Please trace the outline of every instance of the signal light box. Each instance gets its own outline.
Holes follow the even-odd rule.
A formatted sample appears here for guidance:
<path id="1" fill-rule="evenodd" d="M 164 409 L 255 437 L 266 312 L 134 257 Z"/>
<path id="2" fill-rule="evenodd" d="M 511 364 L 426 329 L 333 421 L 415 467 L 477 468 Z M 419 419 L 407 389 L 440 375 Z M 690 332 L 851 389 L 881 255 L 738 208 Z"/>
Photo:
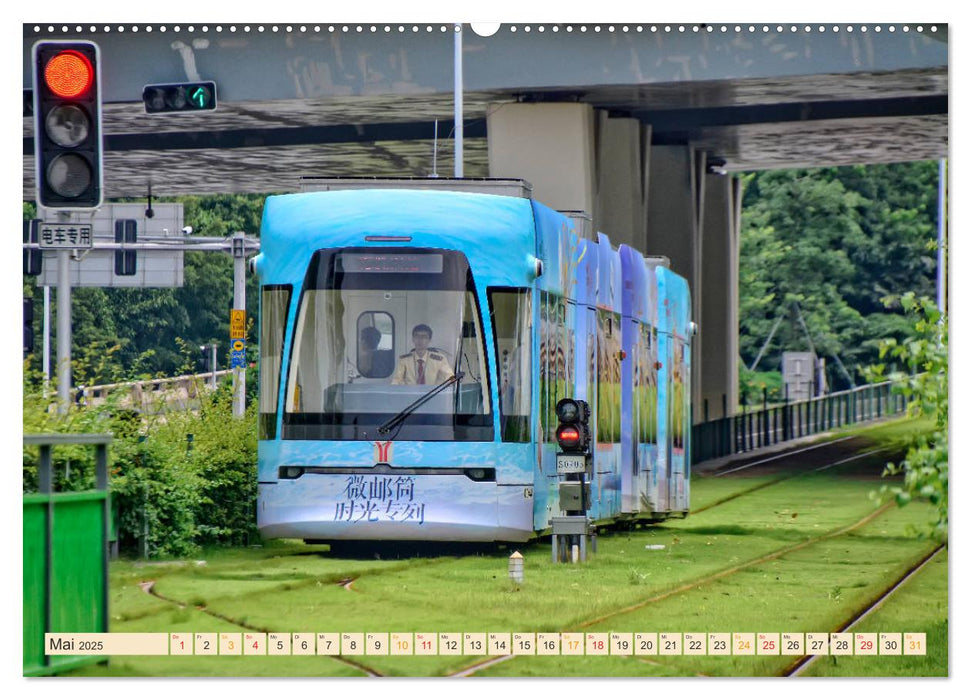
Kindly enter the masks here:
<path id="1" fill-rule="evenodd" d="M 90 41 L 40 41 L 33 46 L 33 81 L 34 145 L 38 204 L 49 209 L 81 210 L 98 208 L 102 203 L 102 153 L 101 98 L 98 46 Z"/>
<path id="2" fill-rule="evenodd" d="M 216 96 L 216 84 L 212 81 L 197 81 L 199 82 L 146 85 L 143 89 L 143 101 L 146 113 L 193 112 L 215 110 L 217 101 Z"/>

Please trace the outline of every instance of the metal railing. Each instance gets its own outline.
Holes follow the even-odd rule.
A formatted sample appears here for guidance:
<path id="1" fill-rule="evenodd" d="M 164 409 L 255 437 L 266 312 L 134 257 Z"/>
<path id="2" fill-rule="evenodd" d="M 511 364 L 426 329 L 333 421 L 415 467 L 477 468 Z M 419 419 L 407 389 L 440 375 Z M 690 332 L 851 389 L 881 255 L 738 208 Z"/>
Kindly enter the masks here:
<path id="1" fill-rule="evenodd" d="M 741 413 L 693 425 L 692 464 L 729 455 L 746 452 L 864 421 L 873 420 L 906 412 L 907 400 L 900 394 L 893 393 L 891 381 L 833 393 L 805 400 L 769 405 L 764 393 L 761 409 L 751 410 L 743 404 Z"/>
<path id="2" fill-rule="evenodd" d="M 156 412 L 162 406 L 175 409 L 195 408 L 199 392 L 209 389 L 225 377 L 231 377 L 233 372 L 228 369 L 212 372 L 167 378 L 161 378 L 92 386 L 78 388 L 76 398 L 79 403 L 96 406 L 105 403 L 109 395 L 119 395 L 119 407 L 144 413 Z"/>

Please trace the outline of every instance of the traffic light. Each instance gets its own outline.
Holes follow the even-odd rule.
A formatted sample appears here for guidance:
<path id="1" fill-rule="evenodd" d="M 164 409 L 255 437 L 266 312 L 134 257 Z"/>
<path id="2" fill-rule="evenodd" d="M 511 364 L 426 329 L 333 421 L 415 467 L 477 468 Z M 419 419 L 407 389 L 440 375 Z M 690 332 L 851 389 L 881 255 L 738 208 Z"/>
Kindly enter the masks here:
<path id="1" fill-rule="evenodd" d="M 216 109 L 216 87 L 215 82 L 209 81 L 148 85 L 143 88 L 143 101 L 146 113 L 209 111 Z"/>
<path id="2" fill-rule="evenodd" d="M 591 435 L 589 426 L 590 408 L 586 401 L 569 398 L 563 398 L 557 402 L 555 409 L 559 422 L 556 432 L 556 438 L 562 452 L 569 454 L 584 454 L 588 451 L 591 440 Z"/>
<path id="3" fill-rule="evenodd" d="M 136 250 L 122 250 L 114 250 L 114 274 L 120 276 L 130 276 L 136 273 Z M 133 219 L 120 219 L 115 221 L 115 243 L 137 243 L 137 221 Z"/>
<path id="4" fill-rule="evenodd" d="M 99 72 L 99 52 L 96 44 L 86 41 L 40 41 L 33 46 L 35 140 L 34 144 L 37 200 L 41 206 L 54 209 L 92 209 L 102 204 L 102 157 L 101 92 Z"/>
<path id="5" fill-rule="evenodd" d="M 38 248 L 23 248 L 23 275 L 36 276 L 41 273 L 43 256 L 42 251 Z M 38 219 L 23 221 L 23 243 L 38 243 L 38 232 L 40 221 Z"/>
<path id="6" fill-rule="evenodd" d="M 33 319 L 34 321 L 33 302 L 31 297 L 23 297 L 23 356 L 25 360 L 33 352 L 34 344 Z"/>

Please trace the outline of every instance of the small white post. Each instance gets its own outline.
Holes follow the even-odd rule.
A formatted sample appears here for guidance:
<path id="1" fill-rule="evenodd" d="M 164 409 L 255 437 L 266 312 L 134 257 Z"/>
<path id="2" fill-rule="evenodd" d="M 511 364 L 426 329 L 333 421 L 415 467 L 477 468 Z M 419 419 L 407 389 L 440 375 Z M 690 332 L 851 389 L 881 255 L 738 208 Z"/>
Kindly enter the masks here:
<path id="1" fill-rule="evenodd" d="M 509 558 L 508 572 L 511 580 L 518 583 L 522 583 L 524 579 L 524 557 L 516 550 Z"/>

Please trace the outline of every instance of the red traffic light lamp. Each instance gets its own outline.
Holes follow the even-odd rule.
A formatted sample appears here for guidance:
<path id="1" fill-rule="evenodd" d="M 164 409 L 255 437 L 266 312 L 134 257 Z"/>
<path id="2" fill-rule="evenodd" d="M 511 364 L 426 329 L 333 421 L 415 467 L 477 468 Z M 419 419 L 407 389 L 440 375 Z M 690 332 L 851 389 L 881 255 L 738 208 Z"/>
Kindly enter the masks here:
<path id="1" fill-rule="evenodd" d="M 591 434 L 589 426 L 590 408 L 586 401 L 564 397 L 557 402 L 555 410 L 559 423 L 556 433 L 556 438 L 561 450 L 565 453 L 587 453 L 591 440 Z"/>
<path id="2" fill-rule="evenodd" d="M 102 162 L 101 95 L 98 64 L 99 54 L 97 45 L 87 41 L 42 41 L 35 44 L 33 50 L 34 107 L 34 143 L 37 201 L 41 206 L 52 209 L 92 209 L 102 204 Z"/>

